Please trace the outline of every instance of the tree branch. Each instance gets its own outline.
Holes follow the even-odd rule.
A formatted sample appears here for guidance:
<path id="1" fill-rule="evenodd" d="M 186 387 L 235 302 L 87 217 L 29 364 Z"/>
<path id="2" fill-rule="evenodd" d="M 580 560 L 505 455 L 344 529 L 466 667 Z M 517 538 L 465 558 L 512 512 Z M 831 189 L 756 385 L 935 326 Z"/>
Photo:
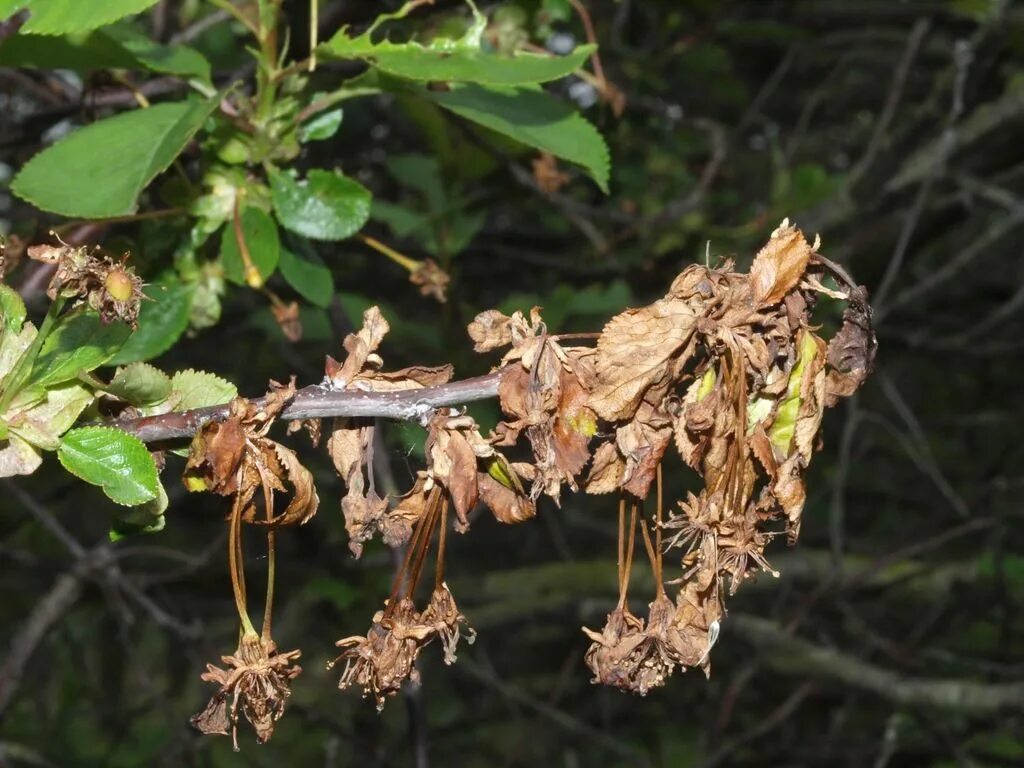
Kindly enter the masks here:
<path id="1" fill-rule="evenodd" d="M 895 671 L 888 670 L 837 650 L 826 648 L 790 634 L 773 621 L 753 616 L 732 613 L 726 625 L 728 629 L 737 632 L 760 649 L 765 663 L 778 671 L 811 678 L 836 680 L 854 688 L 870 692 L 896 704 L 922 706 L 974 715 L 989 715 L 1004 709 L 1019 709 L 1024 706 L 1024 682 L 988 683 L 952 678 L 922 678 L 907 676 Z"/>
<path id="2" fill-rule="evenodd" d="M 308 386 L 298 391 L 280 416 L 285 420 L 340 417 L 385 418 L 395 420 L 413 421 L 422 419 L 438 408 L 455 406 L 496 397 L 503 370 L 447 384 L 414 389 L 381 392 L 352 390 L 335 390 L 321 384 Z M 230 412 L 226 404 L 180 412 L 130 419 L 115 420 L 107 424 L 132 434 L 145 443 L 189 437 L 208 422 L 225 420 Z M 253 403 L 261 404 L 265 398 L 258 398 Z"/>

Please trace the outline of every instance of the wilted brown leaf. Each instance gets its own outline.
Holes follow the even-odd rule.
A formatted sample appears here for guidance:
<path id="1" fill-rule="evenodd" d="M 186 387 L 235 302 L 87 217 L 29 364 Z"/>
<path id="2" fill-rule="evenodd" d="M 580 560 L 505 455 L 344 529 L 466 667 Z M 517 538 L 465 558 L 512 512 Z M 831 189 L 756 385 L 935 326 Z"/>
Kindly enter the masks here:
<path id="1" fill-rule="evenodd" d="M 477 315 L 469 325 L 467 330 L 474 343 L 474 350 L 479 353 L 490 351 L 510 344 L 512 340 L 511 325 L 511 319 L 497 310 L 488 310 Z"/>
<path id="2" fill-rule="evenodd" d="M 681 365 L 682 361 L 673 359 L 678 356 L 687 357 L 698 317 L 694 306 L 683 300 L 666 298 L 646 307 L 628 310 L 612 319 L 605 327 L 599 339 L 595 361 L 596 381 L 588 406 L 602 418 L 609 421 L 625 421 L 631 419 L 649 389 L 667 390 L 672 364 Z"/>
<path id="3" fill-rule="evenodd" d="M 810 257 L 818 248 L 818 241 L 812 247 L 806 240 L 802 232 L 790 224 L 787 218 L 772 234 L 768 242 L 758 253 L 751 268 L 750 277 L 752 283 L 754 305 L 761 307 L 771 306 L 781 301 L 787 293 L 797 287 L 807 267 Z"/>

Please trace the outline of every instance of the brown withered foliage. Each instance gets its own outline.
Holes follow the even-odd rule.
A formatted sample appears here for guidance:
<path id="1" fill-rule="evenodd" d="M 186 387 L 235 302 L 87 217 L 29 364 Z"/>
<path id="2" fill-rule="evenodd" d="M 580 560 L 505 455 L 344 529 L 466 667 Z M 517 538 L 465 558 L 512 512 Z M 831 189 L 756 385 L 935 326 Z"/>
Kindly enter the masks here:
<path id="1" fill-rule="evenodd" d="M 594 350 L 584 347 L 563 347 L 558 338 L 549 334 L 538 310 L 535 306 L 527 319 L 520 311 L 509 317 L 493 310 L 479 314 L 469 326 L 468 330 L 478 353 L 509 346 L 500 364 L 507 368 L 499 387 L 500 402 L 507 419 L 496 426 L 491 441 L 497 446 L 512 446 L 525 432 L 533 449 L 531 500 L 535 501 L 543 493 L 558 503 L 563 483 L 577 491 L 577 477 L 590 458 L 589 440 L 596 430 L 595 416 L 587 401 L 596 376 L 592 364 Z"/>
<path id="2" fill-rule="evenodd" d="M 733 271 L 731 263 L 715 268 L 692 264 L 677 277 L 666 296 L 649 306 L 628 310 L 609 321 L 600 337 L 592 363 L 595 376 L 587 406 L 614 429 L 614 438 L 597 447 L 586 485 L 588 493 L 624 492 L 639 499 L 645 498 L 669 445 L 674 443 L 680 458 L 703 478 L 704 490 L 680 503 L 678 511 L 657 526 L 669 532 L 668 547 L 682 549 L 681 587 L 670 620 L 667 600 L 659 593 L 646 623 L 624 613 L 624 601 L 602 633 L 587 632 L 595 642 L 587 656 L 596 680 L 642 693 L 663 681 L 675 665 L 708 667 L 708 654 L 724 612 L 722 577 L 730 595 L 761 570 L 776 576 L 763 551 L 782 526 L 792 545 L 798 536 L 806 493 L 803 476 L 815 449 L 824 409 L 856 391 L 871 370 L 876 345 L 865 292 L 818 252 L 821 242 L 808 243 L 802 232 L 785 221 L 756 255 L 749 274 Z M 848 301 L 841 329 L 828 344 L 818 336 L 811 315 L 818 293 Z M 833 277 L 841 289 L 826 288 L 824 278 Z"/>
<path id="3" fill-rule="evenodd" d="M 225 496 L 235 496 L 243 521 L 276 528 L 308 522 L 317 512 L 319 501 L 312 475 L 291 449 L 267 437 L 267 433 L 280 412 L 294 395 L 295 386 L 293 381 L 286 385 L 272 384 L 272 389 L 261 402 L 237 398 L 230 403 L 230 416 L 222 422 L 209 422 L 193 438 L 183 477 L 186 487 L 193 492 L 206 490 Z M 274 493 L 286 491 L 290 487 L 293 495 L 286 508 L 278 514 L 274 506 Z M 255 504 L 257 490 L 262 490 L 265 513 L 264 519 L 258 519 Z"/>
<path id="4" fill-rule="evenodd" d="M 535 181 L 540 190 L 546 193 L 555 193 L 571 181 L 571 177 L 559 168 L 557 160 L 551 153 L 541 152 L 532 162 L 532 170 Z"/>
<path id="5" fill-rule="evenodd" d="M 300 650 L 279 653 L 273 641 L 266 641 L 253 634 L 244 634 L 234 655 L 222 656 L 223 669 L 210 663 L 201 679 L 219 686 L 203 711 L 191 718 L 192 725 L 205 734 L 232 735 L 233 749 L 238 752 L 237 730 L 240 710 L 255 730 L 258 743 L 265 743 L 271 738 L 276 722 L 283 715 L 290 692 L 290 682 L 301 673 L 301 668 L 293 662 L 300 656 Z"/>
<path id="6" fill-rule="evenodd" d="M 456 409 L 426 407 L 411 414 L 425 430 L 425 463 L 408 492 L 391 502 L 374 488 L 374 423 L 361 418 L 336 419 L 327 446 L 346 488 L 341 504 L 353 554 L 379 533 L 388 546 L 406 548 L 390 594 L 366 633 L 340 639 L 341 688 L 359 687 L 381 707 L 407 681 L 418 682 L 417 659 L 423 648 L 437 639 L 446 663 L 454 663 L 459 640 L 474 638 L 443 576 L 448 528 L 465 533 L 480 502 L 505 524 L 533 518 L 539 496 L 559 500 L 563 487 L 595 494 L 619 493 L 619 601 L 600 630 L 583 629 L 592 643 L 584 656 L 594 682 L 645 695 L 691 666 L 710 674 L 710 655 L 726 613 L 726 599 L 761 572 L 776 575 L 764 552 L 774 537 L 797 541 L 806 494 L 804 476 L 817 448 L 824 409 L 855 392 L 871 372 L 876 346 L 866 292 L 785 220 L 756 255 L 748 273 L 737 272 L 729 261 L 715 267 L 692 264 L 678 275 L 663 298 L 612 318 L 600 334 L 551 335 L 538 310 L 508 315 L 492 310 L 479 314 L 467 328 L 478 352 L 500 351 L 498 395 L 504 418 L 486 438 L 472 417 Z M 318 504 L 310 475 L 292 452 L 266 437 L 271 423 L 295 390 L 280 386 L 258 404 L 237 399 L 226 422 L 205 427 L 192 443 L 185 483 L 235 497 L 229 553 L 244 638 L 250 636 L 240 559 L 241 522 L 266 525 L 271 553 L 275 528 L 308 520 Z M 208 733 L 235 731 L 239 705 L 263 741 L 282 711 L 295 653 L 277 656 L 269 639 L 269 596 L 261 645 L 243 649 L 203 677 L 222 686 L 195 723 Z M 416 389 L 449 382 L 452 367 L 412 367 L 386 373 L 378 349 L 390 328 L 374 306 L 364 313 L 362 328 L 346 337 L 342 362 L 328 357 L 323 387 L 370 392 Z M 631 613 L 627 591 L 638 537 L 647 554 L 657 585 L 644 617 Z M 665 459 L 690 467 L 704 486 L 666 509 L 662 502 Z M 811 315 L 821 294 L 847 302 L 840 330 L 828 341 Z M 417 600 L 417 586 L 431 551 L 436 552 L 433 588 L 425 605 Z M 292 487 L 288 509 L 276 514 L 272 494 Z M 501 450 L 529 447 L 530 461 L 511 461 Z M 262 488 L 266 518 L 257 522 L 254 498 Z M 569 339 L 596 339 L 596 344 L 567 345 Z M 665 558 L 680 570 L 666 575 Z M 656 504 L 643 508 L 654 487 Z"/>
<path id="7" fill-rule="evenodd" d="M 389 545 L 398 546 L 406 541 L 415 518 L 412 507 L 415 503 L 405 505 L 403 509 L 389 512 L 387 499 L 377 494 L 373 470 L 374 428 L 371 420 L 346 418 L 334 420 L 328 443 L 328 449 L 336 469 L 346 485 L 346 493 L 342 501 L 342 510 L 349 536 L 349 547 L 355 557 L 361 556 L 363 544 L 382 531 Z M 390 327 L 376 306 L 364 311 L 362 329 L 346 337 L 342 345 L 347 353 L 343 364 L 328 356 L 326 366 L 326 380 L 333 388 L 367 391 L 392 391 L 418 388 L 445 383 L 450 380 L 453 371 L 451 366 L 431 367 L 415 366 L 392 372 L 382 371 L 383 361 L 377 351 Z"/>

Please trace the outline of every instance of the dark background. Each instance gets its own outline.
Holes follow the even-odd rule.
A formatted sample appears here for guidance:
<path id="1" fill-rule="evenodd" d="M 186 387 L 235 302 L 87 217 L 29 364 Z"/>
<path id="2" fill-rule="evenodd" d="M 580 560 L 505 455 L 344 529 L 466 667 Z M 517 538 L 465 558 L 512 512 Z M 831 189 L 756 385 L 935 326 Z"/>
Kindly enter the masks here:
<path id="1" fill-rule="evenodd" d="M 793 551 L 777 540 L 767 552 L 782 578 L 761 577 L 731 600 L 709 680 L 692 670 L 642 699 L 590 685 L 580 625 L 599 626 L 615 599 L 615 500 L 574 495 L 517 528 L 476 516 L 470 534 L 451 540 L 447 580 L 479 638 L 447 669 L 433 646 L 421 655 L 422 688 L 390 701 L 382 715 L 324 669 L 336 638 L 364 632 L 388 590 L 392 556 L 378 542 L 357 562 L 349 556 L 338 503 L 343 489 L 322 452 L 300 447 L 317 475 L 322 505 L 315 521 L 280 536 L 277 639 L 284 648 L 302 647 L 304 671 L 271 743 L 260 748 L 242 727 L 240 756 L 226 739 L 202 738 L 187 722 L 210 694 L 198 677 L 205 663 L 234 648 L 234 614 L 224 558 L 220 501 L 187 495 L 174 478 L 182 463 L 173 458 L 164 477 L 173 495 L 165 532 L 106 546 L 109 501 L 48 463 L 35 477 L 2 483 L 0 509 L 0 664 L 20 659 L 21 684 L 0 718 L 0 765 L 115 766 L 626 766 L 1024 766 L 1024 587 L 1021 363 L 1024 295 L 1024 6 L 995 0 L 589 1 L 605 70 L 627 99 L 621 117 L 599 100 L 584 111 L 608 139 L 613 161 L 612 193 L 606 197 L 580 175 L 550 197 L 537 192 L 527 154 L 485 153 L 455 121 L 432 133 L 402 104 L 387 98 L 346 102 L 343 128 L 332 141 L 313 146 L 299 164 L 343 167 L 385 200 L 421 207 L 424 200 L 397 159 L 420 154 L 439 159 L 427 177 L 453 201 L 449 216 L 480 220 L 466 249 L 441 255 L 453 278 L 447 305 L 420 296 L 395 265 L 353 241 L 321 248 L 340 293 L 331 312 L 305 311 L 305 339 L 289 344 L 250 291 L 230 292 L 220 325 L 182 342 L 158 364 L 216 371 L 252 394 L 292 372 L 312 383 L 367 304 L 379 303 L 393 328 L 382 351 L 389 366 L 451 361 L 461 377 L 485 371 L 495 361 L 474 356 L 464 326 L 479 310 L 542 307 L 552 331 L 598 330 L 611 314 L 658 297 L 686 263 L 734 256 L 742 267 L 786 215 L 871 289 L 880 346 L 877 370 L 861 393 L 825 417 L 824 445 L 808 475 L 809 495 L 801 541 Z M 40 147 L 40 134 L 67 119 L 78 125 L 110 112 L 90 106 L 87 95 L 117 88 L 99 78 L 54 85 L 52 72 L 0 70 L 0 157 L 7 177 Z M 578 16 L 547 25 L 536 2 L 484 3 L 493 35 L 584 37 Z M 406 489 L 419 462 L 419 429 L 386 426 L 382 482 Z M 237 30 L 220 22 L 189 40 L 213 59 L 222 78 L 244 74 L 247 60 Z M 163 1 L 138 23 L 166 41 L 197 24 L 193 4 Z M 376 3 L 322 0 L 322 29 L 364 23 L 381 9 Z M 0 192 L 5 227 L 44 236 L 50 221 Z M 131 225 L 100 232 L 102 242 L 123 238 L 145 259 L 147 230 Z M 419 25 L 441 24 L 461 6 L 441 2 L 418 12 Z M 572 78 L 554 90 L 585 105 L 596 99 L 587 84 Z M 367 231 L 420 258 L 424 242 L 398 240 L 379 222 Z M 669 498 L 678 498 L 694 480 L 677 466 L 668 477 Z M 650 572 L 638 567 L 633 589 L 638 604 L 651 589 Z M 266 566 L 254 541 L 246 571 L 257 581 Z M 84 575 L 71 543 L 104 567 Z M 493 404 L 473 409 L 485 426 L 499 417 Z M 307 3 L 291 3 L 296 28 L 304 28 Z"/>

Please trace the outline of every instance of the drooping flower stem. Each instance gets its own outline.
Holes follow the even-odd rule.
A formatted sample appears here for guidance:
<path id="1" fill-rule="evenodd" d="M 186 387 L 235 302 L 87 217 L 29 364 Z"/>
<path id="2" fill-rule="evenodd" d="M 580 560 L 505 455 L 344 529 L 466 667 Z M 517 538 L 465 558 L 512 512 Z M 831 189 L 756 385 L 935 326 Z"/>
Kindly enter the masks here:
<path id="1" fill-rule="evenodd" d="M 393 614 L 404 584 L 406 587 L 404 596 L 410 596 L 415 588 L 415 578 L 410 578 L 411 568 L 415 559 L 420 561 L 422 566 L 422 558 L 421 554 L 429 541 L 432 530 L 434 512 L 441 492 L 439 487 L 435 486 L 431 491 L 426 505 L 427 509 L 417 523 L 400 567 L 395 577 L 385 611 L 386 617 Z"/>
<path id="2" fill-rule="evenodd" d="M 273 526 L 268 525 L 267 532 L 267 558 L 268 564 L 262 635 L 262 640 L 267 641 L 271 640 L 272 618 L 276 571 L 276 532 Z M 268 522 L 272 520 L 274 514 L 273 505 L 273 496 L 267 479 L 264 474 L 263 468 L 257 463 L 261 477 L 264 494 L 265 510 L 266 517 Z"/>
<path id="3" fill-rule="evenodd" d="M 440 525 L 438 549 L 435 570 L 435 590 L 440 589 L 444 582 L 444 566 L 447 536 L 447 522 L 449 502 L 446 495 L 442 502 L 440 520 Z"/>
<path id="4" fill-rule="evenodd" d="M 638 507 L 634 502 L 631 506 L 630 523 L 628 541 L 622 580 L 620 584 L 620 596 L 618 606 L 619 609 L 623 609 L 626 605 L 630 575 L 631 575 L 634 547 L 635 549 L 635 537 L 638 519 Z"/>
<path id="5" fill-rule="evenodd" d="M 229 568 L 231 575 L 233 592 L 240 621 L 245 634 L 256 636 L 255 630 L 248 615 L 246 605 L 246 591 L 244 573 L 242 563 L 241 534 L 241 498 L 237 496 L 230 516 L 228 548 L 229 556 Z"/>
<path id="6" fill-rule="evenodd" d="M 413 597 L 421 575 L 423 565 L 430 547 L 433 531 L 438 521 L 441 504 L 441 494 L 433 497 L 425 516 L 425 526 L 410 578 L 406 597 Z"/>

